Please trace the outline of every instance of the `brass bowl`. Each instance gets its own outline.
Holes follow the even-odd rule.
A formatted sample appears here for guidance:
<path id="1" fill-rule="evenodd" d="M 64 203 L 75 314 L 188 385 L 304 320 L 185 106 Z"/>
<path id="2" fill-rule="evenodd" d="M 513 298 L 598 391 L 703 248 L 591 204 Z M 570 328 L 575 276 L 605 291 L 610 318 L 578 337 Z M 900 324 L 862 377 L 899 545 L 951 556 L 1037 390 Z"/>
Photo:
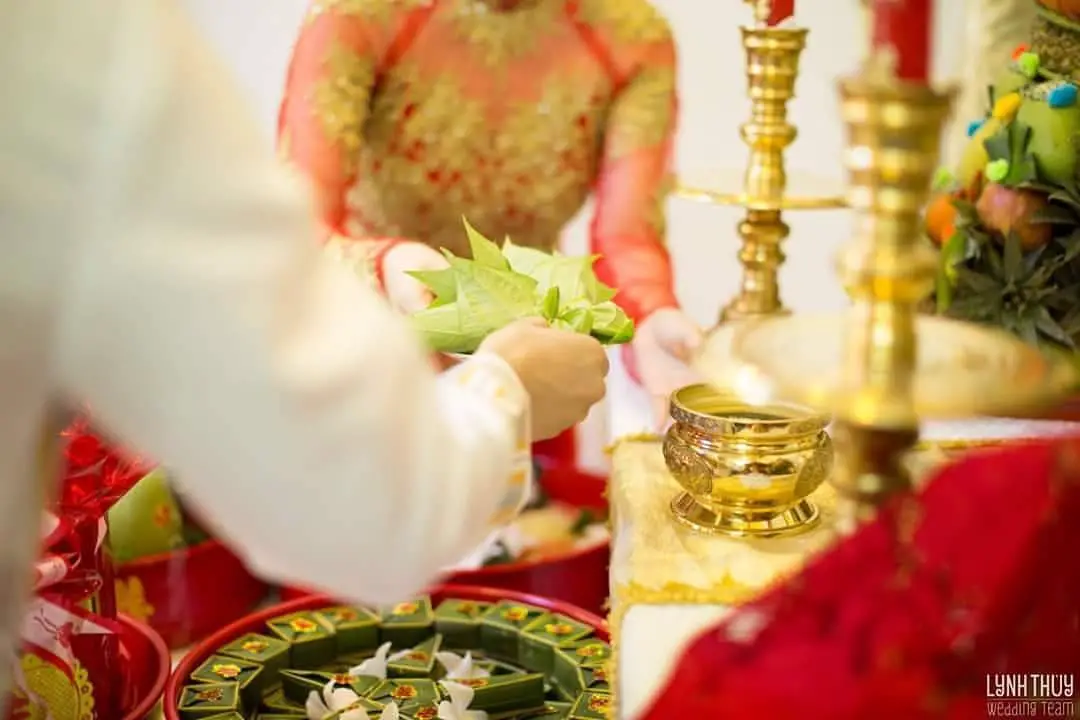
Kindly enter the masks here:
<path id="1" fill-rule="evenodd" d="M 833 445 L 826 429 L 830 419 L 803 407 L 783 404 L 752 406 L 708 384 L 686 386 L 672 394 L 671 413 L 674 423 L 664 437 L 663 452 L 668 469 L 684 491 L 672 501 L 671 508 L 677 521 L 699 532 L 737 536 L 771 537 L 791 535 L 812 528 L 819 519 L 818 509 L 807 499 L 829 476 L 833 463 Z"/>

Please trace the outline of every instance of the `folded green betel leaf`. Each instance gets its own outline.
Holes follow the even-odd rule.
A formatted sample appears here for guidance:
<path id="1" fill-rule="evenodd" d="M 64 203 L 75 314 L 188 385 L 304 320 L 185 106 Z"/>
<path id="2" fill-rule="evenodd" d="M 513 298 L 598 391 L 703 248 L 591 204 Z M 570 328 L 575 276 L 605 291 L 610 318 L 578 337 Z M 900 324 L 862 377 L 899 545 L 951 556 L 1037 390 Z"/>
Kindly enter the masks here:
<path id="1" fill-rule="evenodd" d="M 430 290 L 434 299 L 430 307 L 415 314 L 412 321 L 432 349 L 441 352 L 467 354 L 474 352 L 488 335 L 517 320 L 530 317 L 542 317 L 555 327 L 592 336 L 606 345 L 624 344 L 633 338 L 634 323 L 613 301 L 616 291 L 599 282 L 593 268 L 598 256 L 569 257 L 515 245 L 508 237 L 501 248 L 464 221 L 472 259 L 461 258 L 443 250 L 450 267 L 435 271 L 417 271 L 409 273 Z"/>

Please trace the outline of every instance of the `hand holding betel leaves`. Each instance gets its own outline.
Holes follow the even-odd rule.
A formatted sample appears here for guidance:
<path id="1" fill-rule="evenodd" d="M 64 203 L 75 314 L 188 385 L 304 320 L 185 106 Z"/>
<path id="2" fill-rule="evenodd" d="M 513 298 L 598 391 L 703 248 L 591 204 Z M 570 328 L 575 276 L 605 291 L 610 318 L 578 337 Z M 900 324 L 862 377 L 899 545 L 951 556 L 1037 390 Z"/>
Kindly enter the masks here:
<path id="1" fill-rule="evenodd" d="M 634 333 L 633 321 L 612 301 L 616 291 L 599 282 L 593 270 L 597 256 L 569 257 L 515 245 L 508 237 L 501 249 L 464 221 L 473 259 L 460 258 L 444 249 L 450 268 L 433 271 L 416 271 L 409 273 L 430 289 L 434 297 L 432 305 L 412 315 L 413 324 L 433 350 L 446 353 L 472 354 L 487 336 L 517 320 L 540 316 L 554 327 L 592 336 L 606 346 L 630 342 Z"/>

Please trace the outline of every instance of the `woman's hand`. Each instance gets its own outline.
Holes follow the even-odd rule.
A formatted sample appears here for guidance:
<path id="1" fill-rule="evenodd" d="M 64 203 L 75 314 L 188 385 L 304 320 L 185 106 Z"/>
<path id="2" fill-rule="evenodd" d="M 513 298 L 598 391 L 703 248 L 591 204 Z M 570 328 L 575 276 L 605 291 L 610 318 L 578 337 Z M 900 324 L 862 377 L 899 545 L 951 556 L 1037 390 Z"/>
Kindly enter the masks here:
<path id="1" fill-rule="evenodd" d="M 671 393 L 684 386 L 701 382 L 700 378 L 687 364 L 702 342 L 703 334 L 699 327 L 681 310 L 674 308 L 665 308 L 651 314 L 637 326 L 631 347 L 635 368 L 641 383 L 652 399 L 658 427 L 663 427 L 667 421 Z"/>
<path id="2" fill-rule="evenodd" d="M 425 271 L 441 270 L 449 267 L 447 260 L 437 251 L 422 243 L 414 241 L 404 241 L 397 243 L 386 252 L 382 259 L 382 278 L 387 298 L 393 307 L 402 313 L 411 314 L 428 307 L 433 299 L 431 292 L 407 272 L 420 270 Z"/>

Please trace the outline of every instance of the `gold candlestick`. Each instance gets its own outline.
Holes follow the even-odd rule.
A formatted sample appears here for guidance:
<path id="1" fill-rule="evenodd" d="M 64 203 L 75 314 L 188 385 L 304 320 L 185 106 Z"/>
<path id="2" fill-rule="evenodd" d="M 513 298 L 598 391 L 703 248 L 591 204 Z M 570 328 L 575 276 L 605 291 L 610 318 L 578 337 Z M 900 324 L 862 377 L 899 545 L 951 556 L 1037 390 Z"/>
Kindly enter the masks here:
<path id="1" fill-rule="evenodd" d="M 681 183 L 676 188 L 676 195 L 713 204 L 743 206 L 747 213 L 737 228 L 742 244 L 738 257 L 743 269 L 739 293 L 721 310 L 720 321 L 787 314 L 779 291 L 778 272 L 785 259 L 781 245 L 791 231 L 781 215 L 785 211 L 844 207 L 840 196 L 792 195 L 789 190 L 784 154 L 797 137 L 797 129 L 788 119 L 788 103 L 794 97 L 800 57 L 807 40 L 807 29 L 768 27 L 767 23 L 772 3 L 767 0 L 746 0 L 752 6 L 755 26 L 741 28 L 741 38 L 746 56 L 747 93 L 751 103 L 750 119 L 740 127 L 740 135 L 750 151 L 747 165 L 741 177 L 741 190 L 733 191 L 706 189 Z"/>
<path id="2" fill-rule="evenodd" d="M 916 320 L 918 304 L 933 291 L 937 262 L 936 254 L 923 239 L 921 215 L 939 159 L 939 137 L 950 110 L 953 95 L 867 73 L 840 83 L 841 113 L 848 137 L 845 161 L 849 176 L 849 201 L 856 219 L 856 237 L 839 256 L 840 279 L 853 302 L 848 328 L 835 436 L 842 462 L 838 463 L 832 481 L 849 507 L 841 516 L 855 522 L 892 494 L 910 488 L 910 478 L 903 468 L 902 457 L 917 442 L 919 422 L 914 393 L 917 354 Z"/>
<path id="3" fill-rule="evenodd" d="M 746 71 L 752 118 L 740 128 L 741 137 L 751 151 L 744 179 L 747 213 L 737 228 L 743 244 L 738 256 L 744 270 L 739 294 L 721 311 L 721 322 L 755 316 L 781 314 L 786 312 L 779 295 L 778 270 L 785 260 L 780 243 L 789 235 L 789 227 L 782 219 L 787 181 L 784 159 L 784 151 L 796 138 L 797 130 L 787 119 L 787 104 L 793 98 L 799 60 L 806 43 L 806 29 L 744 28 L 740 30 L 747 59 Z M 768 3 L 758 3 L 756 7 L 764 7 L 767 18 Z"/>

